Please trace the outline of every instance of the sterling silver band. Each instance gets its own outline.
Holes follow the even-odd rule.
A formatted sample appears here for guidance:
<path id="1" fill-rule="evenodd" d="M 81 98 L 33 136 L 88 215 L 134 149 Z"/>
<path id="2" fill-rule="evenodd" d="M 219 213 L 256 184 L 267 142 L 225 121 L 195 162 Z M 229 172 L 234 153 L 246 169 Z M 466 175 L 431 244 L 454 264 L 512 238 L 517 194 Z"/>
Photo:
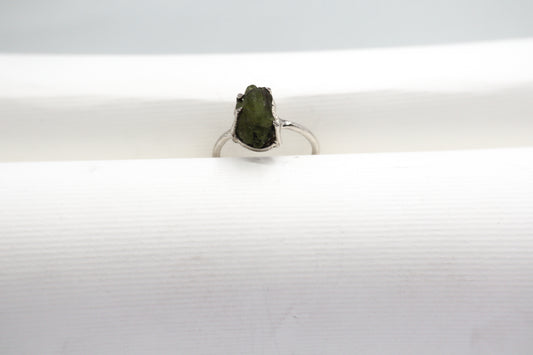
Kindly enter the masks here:
<path id="1" fill-rule="evenodd" d="M 294 131 L 302 135 L 308 140 L 311 145 L 313 155 L 319 154 L 319 144 L 317 138 L 313 134 L 313 133 L 303 126 L 296 123 L 278 118 L 279 128 L 285 128 L 289 130 Z M 212 156 L 215 157 L 220 157 L 222 149 L 226 142 L 232 140 L 237 143 L 241 143 L 234 137 L 233 131 L 233 127 L 220 136 L 220 137 L 215 144 L 213 149 Z M 250 146 L 246 148 L 251 149 Z M 255 150 L 258 151 L 264 151 L 262 150 Z"/>

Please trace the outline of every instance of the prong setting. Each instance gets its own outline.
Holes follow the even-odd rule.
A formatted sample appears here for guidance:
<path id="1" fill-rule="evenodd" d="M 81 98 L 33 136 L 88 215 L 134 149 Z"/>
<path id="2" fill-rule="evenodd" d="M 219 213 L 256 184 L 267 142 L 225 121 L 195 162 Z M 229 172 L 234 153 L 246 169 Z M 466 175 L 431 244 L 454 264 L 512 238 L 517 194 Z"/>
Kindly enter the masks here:
<path id="1" fill-rule="evenodd" d="M 277 147 L 281 146 L 281 129 L 285 129 L 294 131 L 302 135 L 311 144 L 312 150 L 312 154 L 319 154 L 319 145 L 318 141 L 311 131 L 304 127 L 291 121 L 287 121 L 282 119 L 277 115 L 276 104 L 272 97 L 271 88 L 258 88 L 267 90 L 270 95 L 267 99 L 270 105 L 270 113 L 266 110 L 266 106 L 255 108 L 255 110 L 259 110 L 266 116 L 258 115 L 259 123 L 251 122 L 246 123 L 246 125 L 254 127 L 258 126 L 263 128 L 268 127 L 263 119 L 267 118 L 269 122 L 272 122 L 273 130 L 267 133 L 253 131 L 253 136 L 250 136 L 250 132 L 245 130 L 239 125 L 243 122 L 241 120 L 237 128 L 239 116 L 244 107 L 248 105 L 245 98 L 246 94 L 237 94 L 237 102 L 234 111 L 234 119 L 231 128 L 222 134 L 216 142 L 213 148 L 212 157 L 220 157 L 222 147 L 230 140 L 250 150 L 258 152 L 264 152 Z M 270 145 L 257 148 L 241 141 L 238 135 L 244 135 L 246 142 L 260 146 L 257 142 L 265 141 L 265 143 Z M 257 107 L 258 103 L 261 105 L 261 100 L 259 96 L 259 103 L 257 96 L 251 96 L 251 105 Z M 256 85 L 250 85 L 246 91 L 257 89 Z M 249 120 L 250 118 L 247 108 L 245 119 Z M 268 134 L 266 142 L 263 134 Z"/>
<path id="2" fill-rule="evenodd" d="M 258 148 L 252 147 L 245 143 L 241 141 L 238 137 L 236 133 L 236 128 L 238 116 L 241 111 L 242 111 L 243 107 L 236 108 L 234 111 L 234 120 L 231 129 L 230 129 L 232 141 L 250 150 L 258 152 L 264 152 L 280 146 L 281 142 L 281 119 L 277 116 L 276 105 L 274 99 L 272 99 L 272 103 L 271 110 L 274 119 L 273 123 L 275 131 L 275 139 L 273 143 L 267 147 L 263 148 Z M 239 101 L 243 100 L 244 94 L 239 93 L 236 98 Z M 272 92 L 270 88 L 266 88 L 269 92 L 272 96 Z"/>

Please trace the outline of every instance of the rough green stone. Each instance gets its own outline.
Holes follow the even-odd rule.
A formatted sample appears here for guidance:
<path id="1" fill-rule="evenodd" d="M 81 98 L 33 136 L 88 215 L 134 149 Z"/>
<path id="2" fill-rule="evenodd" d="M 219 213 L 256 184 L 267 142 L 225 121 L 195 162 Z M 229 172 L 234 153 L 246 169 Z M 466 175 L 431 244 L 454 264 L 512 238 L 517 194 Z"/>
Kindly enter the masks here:
<path id="1" fill-rule="evenodd" d="M 241 98 L 237 99 L 236 109 L 242 108 L 237 117 L 235 132 L 238 139 L 245 144 L 253 148 L 260 149 L 266 148 L 274 144 L 276 140 L 276 134 L 274 124 L 275 119 L 272 113 L 272 104 L 273 100 L 272 96 L 267 88 L 259 87 L 251 85 L 246 88 L 245 94 Z"/>

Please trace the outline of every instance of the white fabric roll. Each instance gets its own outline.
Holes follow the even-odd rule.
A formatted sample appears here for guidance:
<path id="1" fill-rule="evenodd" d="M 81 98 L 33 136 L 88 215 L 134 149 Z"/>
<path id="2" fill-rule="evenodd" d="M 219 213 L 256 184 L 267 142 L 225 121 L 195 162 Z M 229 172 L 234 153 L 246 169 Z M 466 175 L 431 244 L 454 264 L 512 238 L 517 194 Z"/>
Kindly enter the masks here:
<path id="1" fill-rule="evenodd" d="M 19 163 L 0 163 L 0 354 L 354 354 L 531 354 L 533 343 L 533 148 L 481 151 L 314 156 L 235 159 L 201 159 Z"/>
<path id="2" fill-rule="evenodd" d="M 460 149 L 533 146 L 533 39 L 405 48 L 266 54 L 134 56 L 0 55 L 0 161 L 208 157 L 215 141 L 232 123 L 235 96 L 250 84 L 272 87 L 281 118 L 297 122 L 307 127 L 317 135 L 324 154 L 370 152 Z M 310 149 L 305 141 L 292 132 L 283 135 L 283 148 L 266 153 L 274 155 L 308 154 Z M 251 155 L 249 151 L 229 145 L 222 155 Z"/>

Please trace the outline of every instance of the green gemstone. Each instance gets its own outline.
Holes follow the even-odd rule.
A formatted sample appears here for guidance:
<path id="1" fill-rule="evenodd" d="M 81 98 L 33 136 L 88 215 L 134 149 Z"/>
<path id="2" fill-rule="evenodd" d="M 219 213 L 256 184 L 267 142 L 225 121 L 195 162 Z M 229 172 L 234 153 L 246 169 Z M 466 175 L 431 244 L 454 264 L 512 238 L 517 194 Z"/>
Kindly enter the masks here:
<path id="1" fill-rule="evenodd" d="M 276 142 L 276 133 L 274 125 L 275 118 L 272 112 L 273 97 L 267 88 L 251 85 L 246 88 L 245 94 L 241 98 L 237 99 L 236 109 L 242 108 L 237 117 L 235 132 L 238 139 L 245 144 L 253 148 L 258 149 L 268 148 Z"/>

